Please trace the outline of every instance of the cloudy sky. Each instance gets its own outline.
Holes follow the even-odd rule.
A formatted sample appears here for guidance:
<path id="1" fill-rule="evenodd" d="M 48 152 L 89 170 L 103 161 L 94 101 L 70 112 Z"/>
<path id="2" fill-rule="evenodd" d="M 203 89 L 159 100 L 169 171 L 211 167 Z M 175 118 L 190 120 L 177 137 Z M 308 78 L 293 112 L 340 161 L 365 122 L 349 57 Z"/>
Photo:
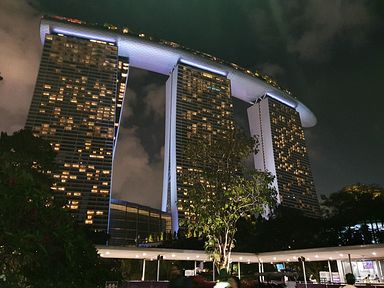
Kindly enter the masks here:
<path id="1" fill-rule="evenodd" d="M 77 18 L 92 22 L 117 24 L 164 39 L 168 39 L 253 69 L 259 69 L 276 78 L 314 111 L 318 119 L 317 126 L 305 131 L 309 153 L 318 194 L 329 194 L 346 185 L 357 182 L 384 184 L 384 112 L 384 95 L 382 91 L 384 76 L 384 1 L 380 0 L 257 0 L 134 0 L 0 0 L 0 72 L 4 79 L 0 84 L 0 131 L 10 132 L 23 128 L 36 78 L 41 50 L 39 35 L 39 19 L 42 14 L 60 15 Z M 114 196 L 120 198 L 156 207 L 160 207 L 162 179 L 162 159 L 164 136 L 164 86 L 167 77 L 132 68 L 130 75 L 124 115 L 114 172 Z M 235 102 L 236 117 L 240 123 L 244 123 L 244 105 Z"/>

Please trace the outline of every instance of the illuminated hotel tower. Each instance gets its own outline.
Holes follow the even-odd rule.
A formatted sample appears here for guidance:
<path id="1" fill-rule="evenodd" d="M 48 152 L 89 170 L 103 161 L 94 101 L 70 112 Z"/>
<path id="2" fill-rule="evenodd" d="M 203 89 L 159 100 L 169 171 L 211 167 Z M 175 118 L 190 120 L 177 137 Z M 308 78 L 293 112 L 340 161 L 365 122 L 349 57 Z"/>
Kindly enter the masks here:
<path id="1" fill-rule="evenodd" d="M 265 96 L 252 106 L 248 108 L 248 115 L 251 134 L 259 136 L 260 144 L 259 151 L 254 157 L 255 168 L 264 171 L 268 171 L 275 175 L 275 186 L 278 191 L 279 199 L 281 205 L 301 210 L 305 215 L 313 217 L 320 217 L 319 205 L 315 189 L 305 142 L 304 132 L 302 127 L 299 113 L 292 107 L 270 97 Z"/>
<path id="2" fill-rule="evenodd" d="M 95 231 L 107 231 L 113 156 L 128 73 L 128 58 L 118 57 L 118 49 L 115 44 L 91 39 L 84 39 L 58 34 L 46 34 L 39 72 L 26 125 L 36 135 L 41 136 L 48 140 L 57 153 L 56 161 L 58 165 L 58 171 L 52 171 L 55 183 L 52 188 L 56 196 L 63 196 L 72 214 L 79 223 L 85 224 Z"/>
<path id="3" fill-rule="evenodd" d="M 170 211 L 172 214 L 172 226 L 174 231 L 178 230 L 179 213 L 182 218 L 182 212 L 177 203 L 185 200 L 188 195 L 188 191 L 183 184 L 180 178 L 181 174 L 196 169 L 205 169 L 202 167 L 193 167 L 183 154 L 190 138 L 195 134 L 211 139 L 225 136 L 228 132 L 233 130 L 234 126 L 230 84 L 230 80 L 223 74 L 218 71 L 210 71 L 191 66 L 181 62 L 176 65 L 166 84 L 166 119 L 164 165 L 163 194 L 162 211 Z"/>

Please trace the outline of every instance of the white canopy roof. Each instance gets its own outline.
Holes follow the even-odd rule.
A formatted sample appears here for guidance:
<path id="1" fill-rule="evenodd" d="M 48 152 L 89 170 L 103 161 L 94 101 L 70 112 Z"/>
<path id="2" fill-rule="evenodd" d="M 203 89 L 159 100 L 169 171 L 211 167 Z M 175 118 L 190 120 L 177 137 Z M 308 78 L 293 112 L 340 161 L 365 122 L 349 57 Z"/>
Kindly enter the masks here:
<path id="1" fill-rule="evenodd" d="M 353 260 L 376 259 L 384 259 L 384 244 L 377 244 L 375 245 L 364 245 L 337 247 L 331 247 L 307 249 L 279 251 L 259 253 L 247 253 L 233 252 L 231 258 L 233 262 L 255 263 L 298 262 L 297 258 L 303 256 L 308 261 L 344 260 L 348 260 L 348 253 Z M 120 247 L 108 246 L 98 246 L 97 249 L 101 257 L 110 258 L 148 259 L 152 260 L 156 259 L 158 255 L 162 255 L 164 260 L 187 260 L 208 261 L 210 260 L 205 251 L 153 248 Z"/>

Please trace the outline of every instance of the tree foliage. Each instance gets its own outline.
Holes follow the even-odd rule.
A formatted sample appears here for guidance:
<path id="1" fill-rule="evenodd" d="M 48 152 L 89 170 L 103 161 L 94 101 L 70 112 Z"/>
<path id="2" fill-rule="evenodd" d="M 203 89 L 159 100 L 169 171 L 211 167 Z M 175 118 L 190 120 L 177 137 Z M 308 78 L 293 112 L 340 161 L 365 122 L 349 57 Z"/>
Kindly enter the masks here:
<path id="1" fill-rule="evenodd" d="M 185 200 L 179 203 L 185 217 L 181 224 L 186 231 L 187 235 L 197 237 L 206 237 L 205 249 L 213 259 L 218 269 L 228 269 L 231 251 L 235 244 L 236 224 L 241 217 L 248 217 L 252 215 L 265 213 L 268 207 L 274 206 L 276 201 L 276 192 L 272 185 L 273 178 L 270 174 L 257 171 L 248 171 L 244 168 L 243 163 L 251 153 L 255 153 L 256 139 L 248 137 L 237 131 L 235 131 L 225 138 L 211 141 L 207 138 L 193 138 L 185 151 L 185 155 L 193 167 L 184 172 L 181 176 L 183 183 L 182 190 L 185 196 Z"/>
<path id="2" fill-rule="evenodd" d="M 240 220 L 238 224 L 238 234 L 242 236 L 238 242 L 238 247 L 241 251 L 258 252 L 325 247 L 368 244 L 377 243 L 384 243 L 384 232 L 383 228 L 384 220 L 384 188 L 376 185 L 353 184 L 327 196 L 323 196 L 321 206 L 325 217 L 317 219 L 305 216 L 300 210 L 281 206 L 276 209 L 269 219 L 256 218 Z"/>
<path id="3" fill-rule="evenodd" d="M 55 169 L 55 154 L 48 143 L 40 138 L 34 137 L 30 131 L 22 130 L 9 136 L 3 132 L 0 137 L 0 276 L 0 287 L 97 287 L 102 284 L 108 275 L 94 247 L 75 224 L 70 216 L 52 196 L 50 189 L 52 182 L 49 172 Z"/>
<path id="4" fill-rule="evenodd" d="M 377 185 L 369 185 L 357 183 L 343 188 L 338 192 L 322 197 L 322 206 L 325 213 L 325 218 L 329 225 L 338 235 L 340 245 L 368 244 L 375 242 L 384 242 L 384 232 L 377 223 L 384 224 L 384 188 Z"/>

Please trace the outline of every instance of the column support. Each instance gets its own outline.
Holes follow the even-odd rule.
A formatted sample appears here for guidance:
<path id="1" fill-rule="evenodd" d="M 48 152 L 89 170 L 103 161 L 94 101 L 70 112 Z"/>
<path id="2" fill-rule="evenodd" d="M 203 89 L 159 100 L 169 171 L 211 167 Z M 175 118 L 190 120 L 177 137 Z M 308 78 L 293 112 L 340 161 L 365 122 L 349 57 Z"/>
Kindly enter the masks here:
<path id="1" fill-rule="evenodd" d="M 353 275 L 353 269 L 351 260 L 351 256 L 352 255 L 348 254 L 348 259 L 350 267 L 351 272 Z"/>
<path id="2" fill-rule="evenodd" d="M 304 282 L 306 288 L 308 287 L 307 279 L 306 276 L 305 261 L 301 261 L 303 270 Z"/>
<path id="3" fill-rule="evenodd" d="M 144 258 L 143 260 L 142 272 L 142 276 L 141 281 L 145 281 L 145 272 L 146 264 L 145 266 L 146 262 Z"/>
<path id="4" fill-rule="evenodd" d="M 331 266 L 330 260 L 328 260 L 328 267 L 330 279 L 330 282 L 333 283 L 332 271 Z"/>
<path id="5" fill-rule="evenodd" d="M 160 257 L 158 257 L 157 262 L 157 275 L 156 280 L 159 281 L 160 266 Z"/>
<path id="6" fill-rule="evenodd" d="M 261 268 L 263 275 L 264 273 L 264 266 L 262 261 L 261 263 Z M 265 279 L 264 275 L 260 278 L 262 278 L 262 282 L 264 283 Z"/>

